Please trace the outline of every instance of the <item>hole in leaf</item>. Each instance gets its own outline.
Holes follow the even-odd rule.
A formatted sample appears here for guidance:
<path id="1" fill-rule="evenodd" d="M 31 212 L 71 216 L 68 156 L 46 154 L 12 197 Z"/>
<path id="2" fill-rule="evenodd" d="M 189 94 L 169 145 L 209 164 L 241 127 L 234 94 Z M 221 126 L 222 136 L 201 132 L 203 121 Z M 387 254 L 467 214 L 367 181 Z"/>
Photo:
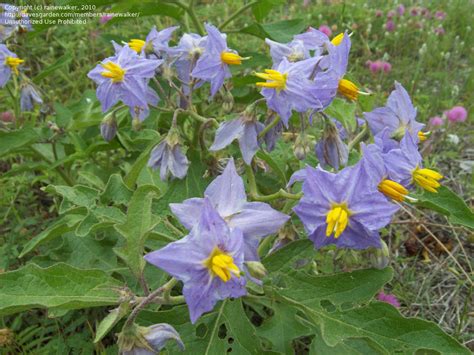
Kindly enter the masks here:
<path id="1" fill-rule="evenodd" d="M 227 340 L 229 344 L 232 344 L 234 341 L 235 340 L 231 337 L 230 336 Z"/>
<path id="2" fill-rule="evenodd" d="M 198 338 L 204 338 L 206 335 L 208 329 L 206 325 L 202 323 L 196 327 L 195 333 Z"/>
<path id="3" fill-rule="evenodd" d="M 228 353 L 232 352 L 232 348 L 230 346 L 227 350 L 227 354 Z"/>
<path id="4" fill-rule="evenodd" d="M 222 323 L 219 328 L 218 333 L 218 337 L 221 339 L 225 339 L 227 335 L 227 329 L 224 323 Z"/>
<path id="5" fill-rule="evenodd" d="M 328 300 L 322 300 L 320 303 L 323 308 L 328 312 L 334 312 L 336 310 L 336 306 L 331 302 Z"/>

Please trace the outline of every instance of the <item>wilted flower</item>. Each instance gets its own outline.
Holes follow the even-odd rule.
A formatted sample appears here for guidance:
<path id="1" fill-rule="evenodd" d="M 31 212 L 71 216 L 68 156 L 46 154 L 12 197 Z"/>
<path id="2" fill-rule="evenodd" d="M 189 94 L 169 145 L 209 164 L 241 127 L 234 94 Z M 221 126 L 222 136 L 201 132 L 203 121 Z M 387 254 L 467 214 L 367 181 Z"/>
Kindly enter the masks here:
<path id="1" fill-rule="evenodd" d="M 395 307 L 398 308 L 400 307 L 400 304 L 395 295 L 390 294 L 386 294 L 382 291 L 377 295 L 377 299 L 382 302 L 384 302 L 390 304 Z"/>
<path id="2" fill-rule="evenodd" d="M 320 99 L 323 92 L 320 88 L 323 84 L 322 80 L 317 84 L 309 79 L 322 57 L 314 57 L 305 60 L 293 63 L 284 58 L 275 69 L 267 69 L 262 73 L 255 73 L 256 76 L 267 81 L 255 84 L 264 89 L 260 92 L 266 99 L 268 107 L 279 114 L 286 127 L 293 110 L 297 112 L 305 112 L 309 110 L 323 109 Z"/>
<path id="3" fill-rule="evenodd" d="M 159 353 L 167 344 L 168 340 L 175 340 L 180 350 L 184 350 L 185 347 L 178 332 L 170 325 L 166 323 L 161 323 L 146 327 L 136 326 L 135 324 L 121 332 L 118 336 L 118 340 L 119 350 L 121 355 L 153 355 Z"/>
<path id="4" fill-rule="evenodd" d="M 244 265 L 244 248 L 242 231 L 237 228 L 230 228 L 213 207 L 208 199 L 204 199 L 200 207 L 201 214 L 198 221 L 187 236 L 145 256 L 146 261 L 164 270 L 183 283 L 183 295 L 188 306 L 193 325 L 203 313 L 211 311 L 217 302 L 230 297 L 237 298 L 246 294 L 245 284 L 246 280 L 241 275 Z"/>
<path id="5" fill-rule="evenodd" d="M 156 26 L 154 26 L 150 32 L 144 40 L 138 39 L 132 39 L 128 44 L 130 48 L 139 54 L 152 53 L 156 55 L 160 58 L 162 57 L 162 53 L 167 51 L 169 48 L 168 43 L 173 33 L 178 27 L 177 26 L 166 28 L 160 31 L 156 31 Z"/>
<path id="6" fill-rule="evenodd" d="M 327 36 L 330 37 L 332 36 L 332 30 L 326 25 L 320 25 L 318 29 Z"/>
<path id="7" fill-rule="evenodd" d="M 270 49 L 270 54 L 272 58 L 274 67 L 278 65 L 284 57 L 290 62 L 295 62 L 306 59 L 310 57 L 309 49 L 305 47 L 304 42 L 301 40 L 296 39 L 286 44 L 276 42 L 269 39 L 265 39 L 265 42 L 269 45 Z"/>
<path id="8" fill-rule="evenodd" d="M 11 329 L 7 328 L 0 328 L 0 348 L 3 347 L 5 347 L 13 343 L 15 339 L 15 335 L 13 331 Z"/>
<path id="9" fill-rule="evenodd" d="M 450 122 L 464 122 L 467 118 L 467 110 L 462 106 L 454 106 L 454 107 L 447 111 L 446 114 L 447 117 Z"/>
<path id="10" fill-rule="evenodd" d="M 156 68 L 162 63 L 162 60 L 154 60 L 141 57 L 127 45 L 117 49 L 115 56 L 107 58 L 88 73 L 88 77 L 98 83 L 97 96 L 102 105 L 102 111 L 105 112 L 121 100 L 134 111 L 137 107 L 141 110 L 147 109 L 150 96 L 152 90 L 148 86 L 148 79 L 154 76 Z"/>
<path id="11" fill-rule="evenodd" d="M 294 210 L 301 220 L 310 238 L 314 243 L 317 249 L 329 244 L 334 244 L 341 248 L 364 249 L 371 247 L 381 248 L 380 236 L 378 230 L 387 225 L 398 208 L 377 191 L 377 187 L 366 170 L 362 168 L 362 163 L 351 167 L 346 167 L 335 175 L 320 168 L 306 167 L 304 175 L 300 177 L 304 179 L 302 190 L 304 195 Z"/>
<path id="12" fill-rule="evenodd" d="M 324 169 L 330 166 L 337 170 L 341 167 L 346 165 L 348 160 L 348 147 L 342 140 L 340 133 L 336 125 L 331 122 L 327 122 L 324 129 L 323 135 L 320 141 L 316 144 L 315 149 L 319 162 Z"/>
<path id="13" fill-rule="evenodd" d="M 264 137 L 265 144 L 266 146 L 266 150 L 270 152 L 275 148 L 276 140 L 280 137 L 284 127 L 283 121 L 279 120 L 277 124 L 273 127 L 269 129 L 266 133 Z M 266 125 L 270 124 L 274 118 L 274 114 L 273 116 L 272 114 L 266 119 L 265 124 Z"/>
<path id="14" fill-rule="evenodd" d="M 21 86 L 20 103 L 21 112 L 22 111 L 30 111 L 34 108 L 34 103 L 41 105 L 43 104 L 43 101 L 39 93 L 33 85 L 29 83 L 28 83 Z"/>
<path id="15" fill-rule="evenodd" d="M 243 59 L 247 59 L 240 56 L 234 51 L 228 48 L 225 35 L 221 34 L 215 26 L 206 23 L 205 27 L 208 34 L 204 52 L 197 61 L 196 65 L 191 74 L 195 78 L 201 79 L 211 84 L 211 98 L 215 95 L 222 86 L 226 78 L 230 78 L 231 74 L 229 69 L 229 65 L 240 65 Z"/>
<path id="16" fill-rule="evenodd" d="M 428 191 L 436 193 L 440 185 L 439 181 L 444 177 L 434 170 L 422 167 L 422 158 L 413 137 L 407 132 L 400 142 L 399 148 L 390 151 L 384 155 L 385 165 L 388 171 L 390 179 L 400 182 L 404 187 L 409 187 L 415 184 Z"/>
<path id="17" fill-rule="evenodd" d="M 148 166 L 155 170 L 159 168 L 160 170 L 160 177 L 162 181 L 166 181 L 170 174 L 178 179 L 182 179 L 186 176 L 189 164 L 188 160 L 185 154 L 183 154 L 181 146 L 179 142 L 179 134 L 172 129 L 169 132 L 167 137 L 152 150 L 148 162 Z"/>
<path id="18" fill-rule="evenodd" d="M 16 54 L 8 50 L 8 49 L 4 44 L 0 44 L 0 87 L 4 87 L 9 80 L 12 74 L 19 75 L 18 66 L 25 62 L 19 58 L 18 58 Z"/>
<path id="19" fill-rule="evenodd" d="M 296 138 L 293 148 L 293 151 L 296 158 L 300 160 L 304 160 L 309 153 L 311 152 L 313 144 L 307 135 L 303 132 Z"/>
<path id="20" fill-rule="evenodd" d="M 245 256 L 245 261 L 254 261 L 258 259 L 257 247 L 261 238 L 277 232 L 282 225 L 288 220 L 288 216 L 275 210 L 266 203 L 256 202 L 247 202 L 243 180 L 237 173 L 233 159 L 230 159 L 223 173 L 212 181 L 204 192 L 205 198 L 210 202 L 217 212 L 228 224 L 230 228 L 242 230 L 244 238 Z M 179 220 L 187 229 L 191 229 L 198 221 L 205 199 L 201 198 L 192 198 L 179 203 L 174 203 L 170 204 L 170 208 Z"/>
<path id="21" fill-rule="evenodd" d="M 386 21 L 385 27 L 386 31 L 391 32 L 393 32 L 395 29 L 395 24 L 393 20 L 390 19 Z"/>
<path id="22" fill-rule="evenodd" d="M 444 124 L 444 120 L 440 117 L 438 116 L 434 116 L 429 119 L 429 125 L 434 127 L 438 126 L 442 126 Z"/>
<path id="23" fill-rule="evenodd" d="M 264 127 L 263 123 L 258 122 L 257 118 L 253 112 L 253 108 L 242 112 L 238 118 L 221 123 L 217 130 L 213 144 L 209 149 L 211 151 L 217 151 L 222 149 L 231 144 L 236 139 L 238 139 L 243 158 L 246 164 L 250 165 L 253 157 L 259 148 L 258 135 Z"/>
<path id="24" fill-rule="evenodd" d="M 373 134 L 376 135 L 386 129 L 387 129 L 392 136 L 398 139 L 401 139 L 407 131 L 415 137 L 422 139 L 423 135 L 420 130 L 425 125 L 415 120 L 418 111 L 414 107 L 408 94 L 401 84 L 395 81 L 395 90 L 393 90 L 388 99 L 386 106 L 377 108 L 370 112 L 365 112 L 364 116 L 368 123 Z"/>

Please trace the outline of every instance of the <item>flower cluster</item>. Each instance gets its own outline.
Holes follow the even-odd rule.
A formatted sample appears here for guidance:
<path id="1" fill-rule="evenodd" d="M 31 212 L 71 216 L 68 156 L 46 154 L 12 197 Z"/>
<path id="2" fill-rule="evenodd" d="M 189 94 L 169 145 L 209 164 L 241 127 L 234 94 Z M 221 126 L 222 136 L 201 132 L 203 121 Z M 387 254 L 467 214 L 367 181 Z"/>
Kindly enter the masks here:
<path id="1" fill-rule="evenodd" d="M 257 249 L 261 239 L 275 233 L 288 220 L 288 216 L 275 210 L 267 204 L 259 202 L 247 202 L 243 180 L 237 173 L 233 160 L 231 158 L 222 174 L 215 179 L 207 188 L 203 198 L 192 198 L 177 204 L 171 204 L 170 208 L 178 219 L 191 232 L 187 236 L 145 256 L 145 260 L 162 269 L 184 283 L 183 294 L 188 305 L 193 324 L 203 313 L 211 310 L 217 301 L 230 297 L 239 297 L 246 294 L 245 285 L 248 279 L 255 281 L 247 272 L 246 263 L 259 261 Z"/>
<path id="2" fill-rule="evenodd" d="M 13 87 L 9 92 L 14 100 L 20 99 L 20 111 L 32 111 L 34 107 L 35 103 L 41 106 L 43 102 L 39 89 L 35 87 L 29 78 L 22 71 L 25 63 L 24 59 L 19 58 L 17 54 L 9 50 L 7 45 L 2 43 L 8 41 L 11 37 L 33 30 L 27 13 L 14 5 L 8 4 L 0 4 L 0 88 L 5 87 L 13 77 L 14 82 Z"/>

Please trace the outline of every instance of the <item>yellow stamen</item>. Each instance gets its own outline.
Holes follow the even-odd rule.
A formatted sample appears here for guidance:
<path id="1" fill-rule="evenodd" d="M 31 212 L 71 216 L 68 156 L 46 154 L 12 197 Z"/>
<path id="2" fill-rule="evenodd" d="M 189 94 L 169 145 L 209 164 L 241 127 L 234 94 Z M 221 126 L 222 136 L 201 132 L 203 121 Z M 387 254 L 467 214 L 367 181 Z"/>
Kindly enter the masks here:
<path id="1" fill-rule="evenodd" d="M 281 73 L 275 70 L 269 69 L 264 69 L 265 73 L 254 73 L 254 75 L 262 79 L 267 80 L 267 82 L 259 82 L 255 84 L 259 87 L 273 88 L 278 90 L 282 90 L 286 88 L 286 84 L 288 73 Z"/>
<path id="2" fill-rule="evenodd" d="M 233 273 L 236 277 L 240 277 L 240 271 L 238 267 L 234 263 L 232 256 L 223 252 L 217 247 L 215 247 L 207 259 L 203 261 L 204 266 L 208 269 L 213 277 L 217 276 L 218 277 L 225 282 L 228 282 L 231 278 Z"/>
<path id="3" fill-rule="evenodd" d="M 384 179 L 379 183 L 378 188 L 379 191 L 384 194 L 388 197 L 394 200 L 401 202 L 403 202 L 407 194 L 408 194 L 408 190 L 400 184 L 394 181 L 388 179 Z"/>
<path id="4" fill-rule="evenodd" d="M 221 54 L 221 61 L 229 65 L 240 65 L 242 61 L 247 59 L 249 58 L 244 58 L 235 53 L 223 51 Z"/>
<path id="5" fill-rule="evenodd" d="M 128 44 L 131 49 L 135 51 L 139 54 L 141 53 L 143 48 L 146 44 L 146 42 L 142 40 L 138 39 L 132 39 Z"/>
<path id="6" fill-rule="evenodd" d="M 427 140 L 428 136 L 428 133 L 420 131 L 418 133 L 418 137 L 421 143 L 422 142 L 424 141 Z"/>
<path id="7" fill-rule="evenodd" d="M 349 222 L 349 217 L 351 213 L 348 209 L 346 203 L 341 204 L 333 204 L 326 216 L 326 221 L 327 225 L 326 232 L 326 236 L 329 237 L 334 233 L 334 237 L 337 239 L 343 232 L 346 228 Z"/>
<path id="8" fill-rule="evenodd" d="M 338 92 L 346 97 L 350 100 L 354 101 L 357 100 L 359 93 L 359 88 L 352 82 L 346 79 L 341 79 L 339 82 L 338 88 Z"/>
<path id="9" fill-rule="evenodd" d="M 437 189 L 441 186 L 439 182 L 444 176 L 435 171 L 430 169 L 424 168 L 415 168 L 412 173 L 413 180 L 417 185 L 430 192 L 437 193 Z"/>
<path id="10" fill-rule="evenodd" d="M 336 46 L 340 45 L 344 37 L 344 33 L 341 33 L 339 34 L 332 39 L 331 42 L 334 46 Z"/>
<path id="11" fill-rule="evenodd" d="M 103 77 L 111 79 L 113 83 L 121 82 L 124 80 L 124 76 L 126 72 L 126 71 L 117 64 L 113 62 L 110 61 L 106 63 L 102 63 L 101 66 L 106 70 L 101 73 Z"/>
<path id="12" fill-rule="evenodd" d="M 23 63 L 24 63 L 24 60 L 19 58 L 13 57 L 8 56 L 7 58 L 6 56 L 5 64 L 9 66 L 13 72 L 14 74 L 19 75 L 18 66 Z"/>

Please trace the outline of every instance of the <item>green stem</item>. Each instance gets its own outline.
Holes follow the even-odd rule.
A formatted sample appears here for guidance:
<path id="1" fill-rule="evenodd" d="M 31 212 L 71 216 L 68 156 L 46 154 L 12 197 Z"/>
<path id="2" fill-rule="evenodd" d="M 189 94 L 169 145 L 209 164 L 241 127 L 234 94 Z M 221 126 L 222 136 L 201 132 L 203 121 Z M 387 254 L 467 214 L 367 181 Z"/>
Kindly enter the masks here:
<path id="1" fill-rule="evenodd" d="M 246 165 L 246 173 L 248 178 L 249 184 L 249 195 L 253 200 L 257 201 L 266 202 L 274 200 L 281 198 L 284 198 L 292 200 L 298 200 L 303 196 L 302 192 L 297 194 L 293 194 L 288 192 L 283 189 L 281 189 L 277 192 L 273 194 L 267 195 L 259 195 L 254 174 L 251 166 Z"/>
<path id="2" fill-rule="evenodd" d="M 366 123 L 363 128 L 361 132 L 348 144 L 348 151 L 350 152 L 356 145 L 362 141 L 368 132 L 368 124 Z"/>
<path id="3" fill-rule="evenodd" d="M 246 172 L 249 183 L 249 195 L 253 198 L 259 195 L 258 192 L 256 183 L 255 176 L 253 172 L 252 168 L 250 165 L 246 165 Z"/>
<path id="4" fill-rule="evenodd" d="M 196 15 L 195 11 L 194 10 L 194 5 L 193 1 L 190 1 L 189 5 L 186 4 L 180 1 L 171 1 L 174 3 L 188 13 L 188 14 L 197 30 L 198 34 L 202 35 L 206 34 L 203 27 Z"/>
<path id="5" fill-rule="evenodd" d="M 279 115 L 278 115 L 259 133 L 258 138 L 263 138 L 267 132 L 268 132 L 278 124 L 280 120 L 281 119 Z"/>
<path id="6" fill-rule="evenodd" d="M 175 278 L 171 278 L 168 282 L 151 293 L 147 297 L 143 298 L 139 304 L 133 310 L 127 319 L 123 327 L 125 329 L 131 326 L 141 310 L 157 298 L 162 294 L 164 295 L 163 300 L 166 301 L 165 297 L 170 301 L 169 293 L 176 284 L 178 282 Z"/>
<path id="7" fill-rule="evenodd" d="M 71 177 L 69 177 L 66 173 L 59 165 L 54 168 L 56 171 L 62 178 L 65 181 L 67 185 L 72 186 L 74 185 L 74 182 Z M 30 146 L 31 152 L 38 158 L 42 160 L 43 160 L 49 164 L 53 163 L 48 159 L 36 149 L 32 146 Z"/>
<path id="8" fill-rule="evenodd" d="M 251 1 L 236 11 L 232 14 L 220 25 L 219 26 L 219 30 L 222 30 L 230 23 L 236 18 L 249 8 L 258 3 L 260 1 Z"/>

